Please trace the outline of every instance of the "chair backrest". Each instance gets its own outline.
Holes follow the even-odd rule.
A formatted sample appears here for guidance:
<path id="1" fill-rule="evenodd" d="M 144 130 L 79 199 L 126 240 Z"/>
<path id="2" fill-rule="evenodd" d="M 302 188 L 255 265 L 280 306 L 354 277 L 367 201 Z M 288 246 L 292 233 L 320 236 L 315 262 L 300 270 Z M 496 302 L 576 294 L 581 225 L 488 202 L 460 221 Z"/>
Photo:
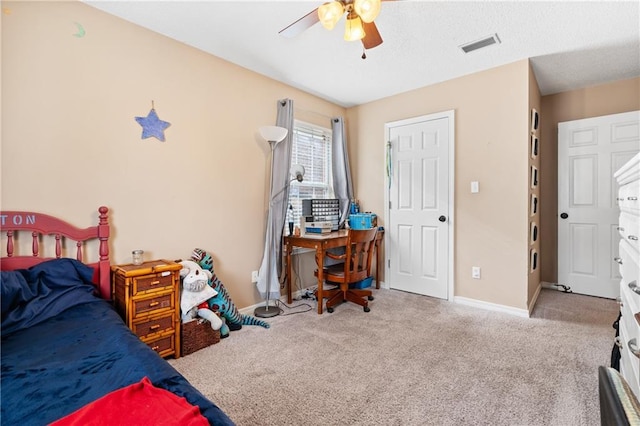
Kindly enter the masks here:
<path id="1" fill-rule="evenodd" d="M 349 230 L 348 239 L 345 256 L 344 273 L 345 281 L 349 283 L 357 282 L 371 276 L 371 269 L 376 236 L 377 232 L 377 228 L 372 228 L 363 230 Z"/>
<path id="2" fill-rule="evenodd" d="M 634 394 L 629 385 L 619 372 L 611 367 L 598 366 L 599 388 L 601 426 L 612 425 L 635 425 L 640 424 L 640 404 Z"/>

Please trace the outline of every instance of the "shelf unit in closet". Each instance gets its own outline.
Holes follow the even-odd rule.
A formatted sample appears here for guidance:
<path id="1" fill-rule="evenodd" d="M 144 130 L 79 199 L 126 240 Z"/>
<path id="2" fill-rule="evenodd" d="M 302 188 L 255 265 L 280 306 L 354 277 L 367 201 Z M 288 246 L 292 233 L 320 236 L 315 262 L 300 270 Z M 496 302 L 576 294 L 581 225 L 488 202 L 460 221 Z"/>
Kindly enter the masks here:
<path id="1" fill-rule="evenodd" d="M 539 252 L 539 230 L 538 226 L 539 220 L 539 172 L 540 164 L 539 153 L 540 149 L 538 131 L 540 124 L 540 119 L 538 111 L 532 107 L 530 115 L 529 150 L 529 213 L 529 273 L 533 274 L 537 272 L 539 265 L 538 250 Z"/>

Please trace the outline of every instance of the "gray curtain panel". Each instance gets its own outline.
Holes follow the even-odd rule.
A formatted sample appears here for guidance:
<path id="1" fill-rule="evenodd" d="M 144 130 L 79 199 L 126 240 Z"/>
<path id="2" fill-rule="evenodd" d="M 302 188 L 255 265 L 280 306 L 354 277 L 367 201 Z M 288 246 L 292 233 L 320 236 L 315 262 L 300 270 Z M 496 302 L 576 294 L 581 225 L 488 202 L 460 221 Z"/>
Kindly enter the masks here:
<path id="1" fill-rule="evenodd" d="M 264 252 L 262 262 L 260 267 L 257 288 L 262 298 L 269 300 L 278 299 L 280 295 L 280 285 L 278 277 L 282 274 L 282 239 L 288 204 L 293 126 L 293 100 L 285 99 L 277 101 L 277 114 L 276 125 L 289 129 L 286 138 L 276 145 L 272 152 L 271 161 L 271 182 Z"/>
<path id="2" fill-rule="evenodd" d="M 340 226 L 342 226 L 348 217 L 350 201 L 354 196 L 350 167 L 346 142 L 346 135 L 343 117 L 336 117 L 331 119 L 332 129 L 332 142 L 333 186 L 335 197 L 340 200 L 340 207 L 341 211 L 340 220 Z"/>

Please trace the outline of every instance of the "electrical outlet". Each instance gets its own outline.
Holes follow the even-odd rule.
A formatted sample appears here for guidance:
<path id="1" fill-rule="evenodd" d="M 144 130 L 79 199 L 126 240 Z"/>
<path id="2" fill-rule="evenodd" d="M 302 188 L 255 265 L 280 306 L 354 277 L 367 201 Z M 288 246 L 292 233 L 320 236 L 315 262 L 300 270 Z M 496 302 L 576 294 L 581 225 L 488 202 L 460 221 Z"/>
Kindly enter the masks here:
<path id="1" fill-rule="evenodd" d="M 253 283 L 257 283 L 258 281 L 258 271 L 252 271 L 251 276 L 251 282 Z"/>
<path id="2" fill-rule="evenodd" d="M 472 267 L 472 278 L 475 279 L 480 279 L 481 275 L 481 268 L 476 266 Z"/>

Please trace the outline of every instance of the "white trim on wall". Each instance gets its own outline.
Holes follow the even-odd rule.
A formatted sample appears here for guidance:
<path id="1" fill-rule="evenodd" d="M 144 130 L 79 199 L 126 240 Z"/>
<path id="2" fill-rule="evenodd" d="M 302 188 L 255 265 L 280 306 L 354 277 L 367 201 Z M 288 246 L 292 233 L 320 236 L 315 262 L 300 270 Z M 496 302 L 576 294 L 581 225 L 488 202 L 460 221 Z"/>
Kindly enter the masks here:
<path id="1" fill-rule="evenodd" d="M 460 304 L 464 305 L 478 308 L 492 311 L 505 313 L 516 316 L 520 317 L 529 318 L 530 314 L 528 310 L 524 309 L 516 308 L 510 306 L 502 305 L 470 298 L 456 296 L 453 301 Z"/>

